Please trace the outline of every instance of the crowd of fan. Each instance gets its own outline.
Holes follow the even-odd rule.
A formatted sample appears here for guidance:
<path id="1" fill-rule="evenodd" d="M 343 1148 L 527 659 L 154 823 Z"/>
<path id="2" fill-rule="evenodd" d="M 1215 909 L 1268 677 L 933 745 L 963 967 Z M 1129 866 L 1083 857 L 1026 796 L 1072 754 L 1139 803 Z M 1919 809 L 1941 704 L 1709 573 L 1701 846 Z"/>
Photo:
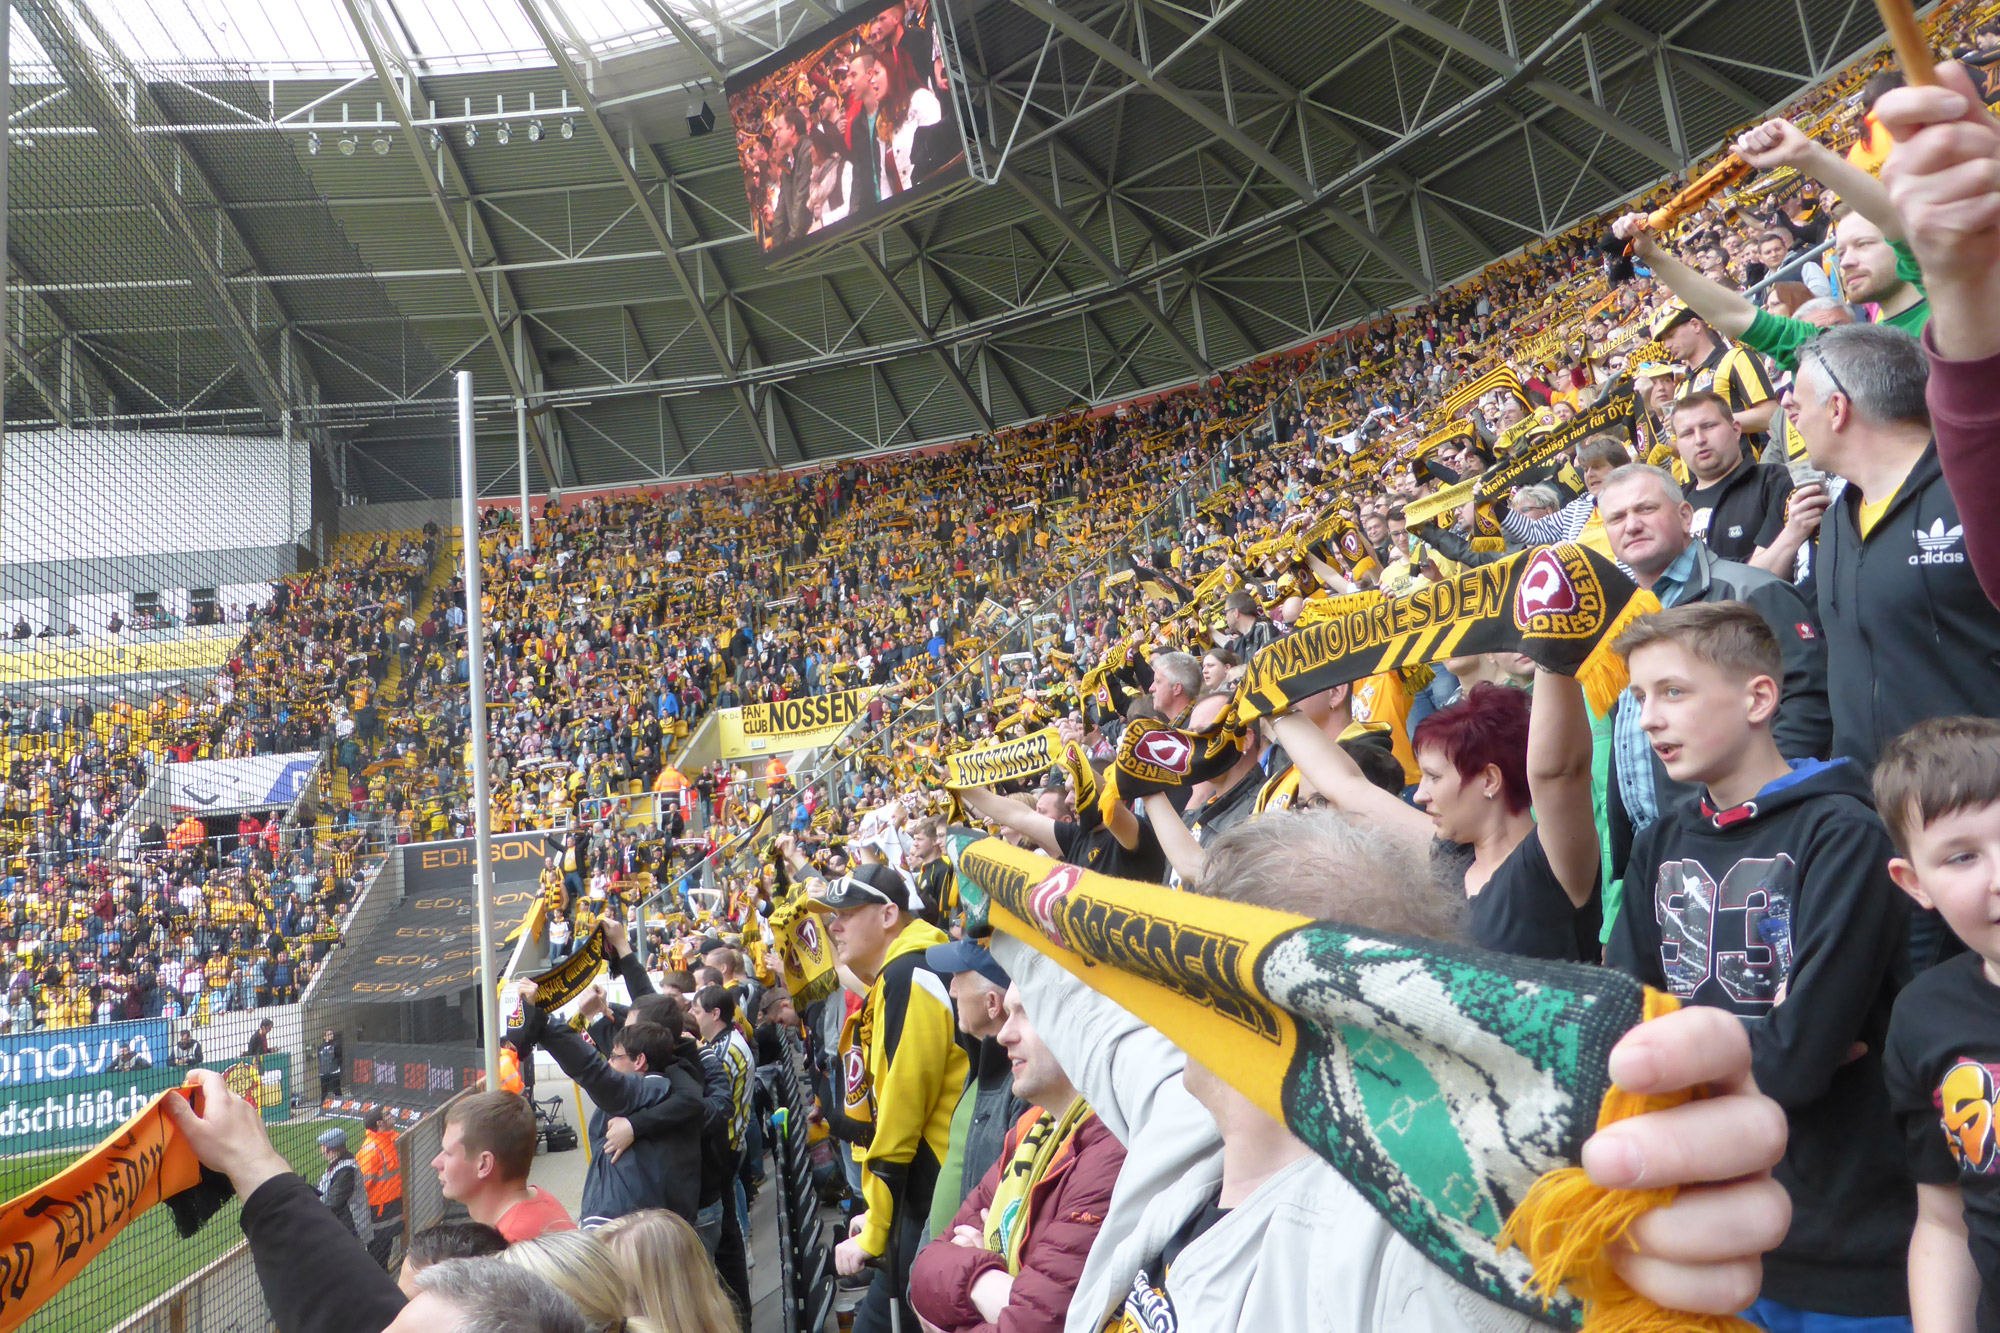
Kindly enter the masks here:
<path id="1" fill-rule="evenodd" d="M 1572 541 L 1601 551 L 1660 602 L 1613 641 L 1631 686 L 1600 716 L 1577 681 L 1512 654 L 1465 655 L 1328 690 L 1246 730 L 1234 763 L 1191 791 L 1087 802 L 1064 770 L 1024 788 L 951 793 L 1008 840 L 1085 869 L 1400 935 L 1629 971 L 1685 1006 L 1627 1036 L 1611 1067 L 1628 1092 L 1704 1095 L 1602 1127 L 1581 1154 L 1598 1185 L 1680 1189 L 1614 1251 L 1614 1268 L 1649 1301 L 1697 1315 L 1739 1310 L 1774 1331 L 2000 1328 L 1995 1069 L 2000 1069 L 2000 946 L 1990 905 L 2000 874 L 2000 414 L 2000 131 L 1961 68 L 1940 88 L 1894 89 L 1868 66 L 1736 145 L 1778 188 L 1710 204 L 1664 237 L 1623 216 L 1340 343 L 1295 390 L 1291 360 L 1241 384 L 969 450 L 549 513 L 528 551 L 497 520 L 488 532 L 498 773 L 513 820 L 568 819 L 667 772 L 669 726 L 708 706 L 878 682 L 965 742 L 1050 722 L 1101 771 L 1124 725 L 1144 716 L 1202 734 L 1222 724 L 1247 667 L 1330 594 L 1411 590 L 1533 546 Z M 521 1061 L 543 1049 L 596 1103 L 581 1214 L 611 1223 L 587 1236 L 530 1176 L 534 1113 L 509 1090 L 457 1102 L 433 1168 L 480 1228 L 430 1232 L 401 1294 L 361 1248 L 361 1214 L 332 1215 L 270 1149 L 253 1114 L 215 1085 L 202 1113 L 171 1109 L 205 1162 L 231 1178 L 280 1329 L 726 1327 L 746 1316 L 745 1221 L 758 1167 L 756 1074 L 801 1038 L 852 1215 L 835 1267 L 865 1288 L 856 1329 L 1529 1328 L 1432 1265 L 1328 1164 L 1215 1071 L 1021 941 L 965 939 L 934 805 L 940 730 L 886 727 L 858 790 L 808 789 L 766 827 L 734 778 L 694 792 L 703 816 L 755 845 L 711 915 L 743 946 L 671 923 L 652 975 L 628 945 L 616 881 L 680 867 L 604 815 L 571 829 L 544 887 L 603 937 L 632 1006 L 587 998 L 582 1032 L 542 1012 L 526 982 L 507 1039 Z M 1183 476 L 1228 391 L 1271 424 L 1126 577 L 1075 582 L 1091 550 Z M 1406 510 L 1629 385 L 1645 408 L 1628 437 L 1588 437 L 1553 479 L 1476 506 L 1413 524 Z M 840 963 L 840 990 L 793 1014 L 758 911 L 800 881 Z M 1551 331 L 1575 338 L 1513 364 L 1513 383 L 1467 406 L 1473 431 L 1422 461 L 1394 449 L 1443 426 L 1439 401 L 1499 340 L 1549 347 Z M 1010 674 L 938 688 L 975 632 L 982 583 L 1031 643 Z M 1604 231 L 1631 245 L 1635 274 L 1568 330 L 1545 313 L 1596 282 Z M 1363 547 L 1324 561 L 1280 540 L 1336 504 L 1354 517 Z M 1145 691 L 1118 715 L 1095 707 L 1080 678 L 1126 654 Z M 1235 589 L 1216 604 L 1184 590 L 1214 574 Z M 1054 596 L 1052 626 L 1017 618 Z M 1806 255 L 1828 227 L 1831 263 Z"/>

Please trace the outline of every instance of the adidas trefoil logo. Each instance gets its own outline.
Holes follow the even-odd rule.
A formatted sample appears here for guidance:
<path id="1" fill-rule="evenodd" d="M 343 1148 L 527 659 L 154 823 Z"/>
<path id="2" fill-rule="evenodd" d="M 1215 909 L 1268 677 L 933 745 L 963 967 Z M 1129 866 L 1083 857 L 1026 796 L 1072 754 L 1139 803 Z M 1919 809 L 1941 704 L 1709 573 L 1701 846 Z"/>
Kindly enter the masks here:
<path id="1" fill-rule="evenodd" d="M 1964 552 L 1950 549 L 1962 544 L 1962 525 L 1954 525 L 1947 528 L 1943 517 L 1934 520 L 1928 531 L 1921 527 L 1916 528 L 1914 534 L 1921 553 L 1908 557 L 1908 563 L 1914 565 L 1964 564 L 1965 560 Z"/>

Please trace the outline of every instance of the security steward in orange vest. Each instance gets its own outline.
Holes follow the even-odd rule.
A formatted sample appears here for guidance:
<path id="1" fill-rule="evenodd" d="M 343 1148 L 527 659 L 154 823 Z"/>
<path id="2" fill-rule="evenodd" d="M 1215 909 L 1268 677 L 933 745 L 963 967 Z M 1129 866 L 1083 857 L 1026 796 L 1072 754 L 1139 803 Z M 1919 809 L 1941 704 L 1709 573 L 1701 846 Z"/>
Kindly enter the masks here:
<path id="1" fill-rule="evenodd" d="M 369 1244 L 369 1253 L 387 1270 L 394 1241 L 403 1231 L 403 1188 L 395 1131 L 385 1127 L 383 1115 L 379 1109 L 371 1109 L 363 1116 L 364 1142 L 356 1156 L 374 1222 L 374 1237 Z"/>

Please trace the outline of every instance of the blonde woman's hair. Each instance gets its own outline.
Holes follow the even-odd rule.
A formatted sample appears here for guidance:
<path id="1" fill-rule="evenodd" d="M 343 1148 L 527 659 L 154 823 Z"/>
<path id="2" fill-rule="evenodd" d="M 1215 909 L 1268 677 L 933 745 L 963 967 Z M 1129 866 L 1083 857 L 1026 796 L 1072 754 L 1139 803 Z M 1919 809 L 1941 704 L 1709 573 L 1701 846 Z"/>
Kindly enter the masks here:
<path id="1" fill-rule="evenodd" d="M 609 1247 L 592 1232 L 575 1230 L 551 1233 L 511 1245 L 497 1257 L 499 1261 L 541 1277 L 564 1293 L 576 1305 L 590 1333 L 664 1333 L 648 1320 L 627 1317 L 631 1304 L 627 1287 Z"/>
<path id="2" fill-rule="evenodd" d="M 662 1209 L 643 1210 L 614 1220 L 598 1233 L 605 1241 L 628 1292 L 628 1308 L 634 1315 L 633 1330 L 645 1327 L 677 1333 L 739 1333 L 738 1312 L 721 1285 L 698 1234 L 682 1217 Z"/>

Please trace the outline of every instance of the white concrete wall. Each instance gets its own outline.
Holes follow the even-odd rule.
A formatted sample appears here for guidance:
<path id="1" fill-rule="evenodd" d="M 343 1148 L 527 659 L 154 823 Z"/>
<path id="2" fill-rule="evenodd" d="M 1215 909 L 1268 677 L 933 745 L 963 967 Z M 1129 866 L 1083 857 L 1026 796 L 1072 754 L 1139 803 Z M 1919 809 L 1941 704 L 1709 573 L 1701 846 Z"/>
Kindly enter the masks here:
<path id="1" fill-rule="evenodd" d="M 298 1094 L 303 1087 L 315 1102 L 318 1083 L 315 1077 L 308 1088 L 300 1082 L 308 1053 L 303 1032 L 303 1005 L 295 1004 L 229 1012 L 195 1027 L 195 1038 L 202 1046 L 205 1059 L 211 1062 L 232 1061 L 243 1054 L 253 1033 L 262 1021 L 269 1019 L 275 1024 L 269 1040 L 272 1049 L 291 1055 L 293 1092 Z"/>

